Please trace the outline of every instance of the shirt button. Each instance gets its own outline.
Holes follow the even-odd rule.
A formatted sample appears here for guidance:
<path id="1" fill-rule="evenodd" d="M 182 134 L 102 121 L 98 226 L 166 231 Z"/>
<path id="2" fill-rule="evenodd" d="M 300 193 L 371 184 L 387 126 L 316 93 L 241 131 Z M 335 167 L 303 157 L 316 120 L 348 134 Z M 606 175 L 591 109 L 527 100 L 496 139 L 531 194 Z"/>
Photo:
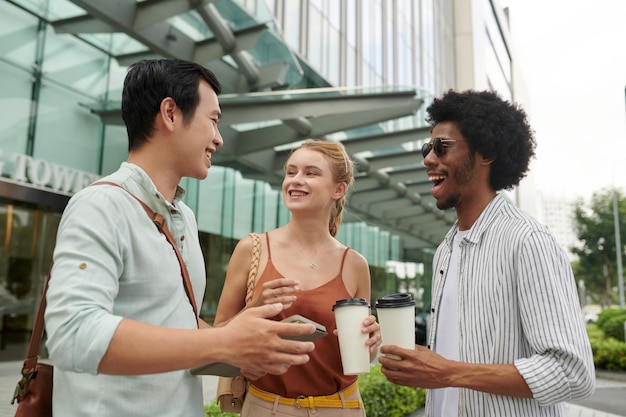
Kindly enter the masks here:
<path id="1" fill-rule="evenodd" d="M 172 214 L 176 214 L 177 212 L 177 210 L 175 209 L 171 209 L 170 212 Z"/>
<path id="2" fill-rule="evenodd" d="M 79 263 L 79 268 L 83 270 L 86 269 L 87 266 L 86 263 L 81 263 L 80 265 Z"/>
<path id="3" fill-rule="evenodd" d="M 180 237 L 182 238 L 179 240 L 184 241 L 185 240 L 185 236 L 184 235 Z"/>

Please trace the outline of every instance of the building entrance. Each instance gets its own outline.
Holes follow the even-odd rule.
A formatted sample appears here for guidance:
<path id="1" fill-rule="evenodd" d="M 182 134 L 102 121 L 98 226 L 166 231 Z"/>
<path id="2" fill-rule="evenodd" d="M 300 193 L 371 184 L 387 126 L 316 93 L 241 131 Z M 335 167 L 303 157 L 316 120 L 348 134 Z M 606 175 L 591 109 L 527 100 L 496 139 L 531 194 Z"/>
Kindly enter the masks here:
<path id="1" fill-rule="evenodd" d="M 25 356 L 35 316 L 45 279 L 51 263 L 58 225 L 61 218 L 61 213 L 34 208 L 0 200 L 0 282 L 0 361 L 22 360 Z"/>

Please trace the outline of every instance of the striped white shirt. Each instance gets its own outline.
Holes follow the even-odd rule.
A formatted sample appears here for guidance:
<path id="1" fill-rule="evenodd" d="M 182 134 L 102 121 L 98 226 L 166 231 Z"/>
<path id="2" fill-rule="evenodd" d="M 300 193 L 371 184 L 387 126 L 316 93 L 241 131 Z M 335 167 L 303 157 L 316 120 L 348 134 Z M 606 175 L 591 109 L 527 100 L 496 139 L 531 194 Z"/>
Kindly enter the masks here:
<path id="1" fill-rule="evenodd" d="M 580 310 L 576 284 L 568 259 L 548 230 L 531 217 L 506 201 L 498 194 L 489 204 L 461 242 L 458 267 L 458 292 L 460 360 L 467 363 L 514 364 L 532 391 L 534 399 L 501 396 L 462 388 L 459 394 L 459 417 L 552 416 L 566 416 L 564 401 L 584 398 L 594 393 L 595 373 L 591 349 Z M 429 338 L 430 347 L 435 350 L 436 333 L 438 328 L 439 308 L 451 252 L 452 241 L 457 225 L 455 224 L 435 253 L 432 289 L 432 320 Z M 433 416 L 430 390 L 427 394 L 427 416 Z"/>

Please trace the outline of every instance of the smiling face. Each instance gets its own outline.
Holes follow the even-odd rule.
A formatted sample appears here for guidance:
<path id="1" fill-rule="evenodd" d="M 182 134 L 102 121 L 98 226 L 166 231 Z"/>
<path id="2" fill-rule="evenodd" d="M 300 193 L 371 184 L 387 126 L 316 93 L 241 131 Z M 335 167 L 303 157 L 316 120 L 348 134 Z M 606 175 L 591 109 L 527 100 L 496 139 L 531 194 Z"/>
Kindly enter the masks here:
<path id="1" fill-rule="evenodd" d="M 285 167 L 285 174 L 282 186 L 283 199 L 286 206 L 290 211 L 305 209 L 315 212 L 329 212 L 336 199 L 342 196 L 345 190 L 341 183 L 336 183 L 333 178 L 332 172 L 328 161 L 322 153 L 305 148 L 301 148 L 292 153 Z"/>
<path id="2" fill-rule="evenodd" d="M 478 173 L 480 168 L 479 162 L 483 160 L 469 150 L 469 145 L 454 122 L 442 122 L 433 127 L 431 143 L 434 137 L 453 141 L 445 141 L 444 152 L 439 156 L 431 149 L 424 159 L 424 164 L 428 169 L 428 177 L 434 184 L 430 194 L 436 199 L 438 209 L 445 210 L 453 208 L 458 209 L 464 205 L 471 204 L 477 191 L 477 187 L 481 187 L 483 175 Z"/>
<path id="3" fill-rule="evenodd" d="M 179 134 L 177 134 L 179 166 L 181 170 L 181 176 L 201 179 L 205 179 L 211 166 L 211 155 L 216 152 L 217 148 L 222 146 L 223 141 L 218 129 L 218 124 L 221 114 L 217 95 L 207 82 L 201 81 L 199 85 L 199 104 L 191 118 L 183 121 L 182 115 L 178 109 L 176 123 L 179 123 Z"/>

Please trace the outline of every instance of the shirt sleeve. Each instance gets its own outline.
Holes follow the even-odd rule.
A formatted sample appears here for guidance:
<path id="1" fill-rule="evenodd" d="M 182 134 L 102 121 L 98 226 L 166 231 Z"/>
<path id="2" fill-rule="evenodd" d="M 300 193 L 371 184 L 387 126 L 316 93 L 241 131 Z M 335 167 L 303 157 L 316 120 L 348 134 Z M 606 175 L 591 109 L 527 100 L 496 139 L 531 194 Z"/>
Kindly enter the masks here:
<path id="1" fill-rule="evenodd" d="M 113 314 L 113 304 L 119 287 L 118 279 L 123 269 L 123 252 L 118 242 L 120 225 L 113 217 L 120 209 L 112 210 L 115 201 L 100 190 L 94 191 L 95 187 L 87 187 L 72 198 L 65 211 L 58 230 L 48 291 L 45 318 L 48 350 L 53 363 L 61 369 L 77 372 L 97 373 L 98 366 L 122 318 Z"/>
<path id="2" fill-rule="evenodd" d="M 540 405 L 545 406 L 568 400 L 583 398 L 594 392 L 595 374 L 592 353 L 580 310 L 576 284 L 569 261 L 552 236 L 542 231 L 533 231 L 522 244 L 519 259 L 518 275 L 519 279 L 518 295 L 524 333 L 534 353 L 528 357 L 516 360 L 515 365 Z"/>

